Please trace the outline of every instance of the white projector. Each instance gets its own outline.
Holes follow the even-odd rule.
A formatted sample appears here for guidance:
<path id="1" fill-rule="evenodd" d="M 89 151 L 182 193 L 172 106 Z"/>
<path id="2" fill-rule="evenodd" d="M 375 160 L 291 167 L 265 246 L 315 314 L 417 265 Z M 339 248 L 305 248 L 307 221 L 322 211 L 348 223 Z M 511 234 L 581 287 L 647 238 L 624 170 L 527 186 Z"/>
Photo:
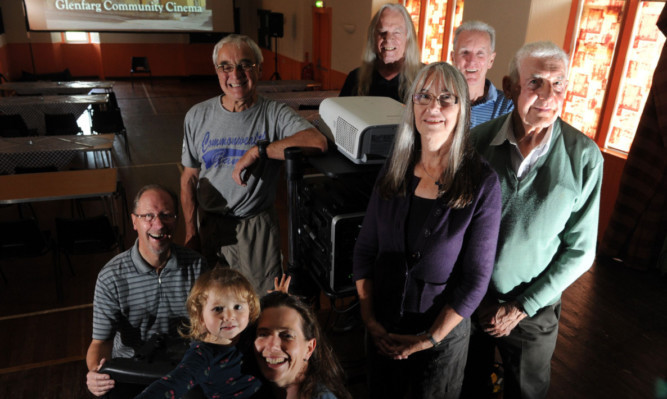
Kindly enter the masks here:
<path id="1" fill-rule="evenodd" d="M 404 105 L 397 101 L 387 97 L 358 96 L 354 97 L 333 97 L 324 99 L 320 104 L 319 113 L 324 126 L 319 126 L 322 132 L 335 142 L 340 152 L 356 164 L 374 164 L 383 163 L 389 154 L 397 128 L 401 120 L 404 109 Z"/>

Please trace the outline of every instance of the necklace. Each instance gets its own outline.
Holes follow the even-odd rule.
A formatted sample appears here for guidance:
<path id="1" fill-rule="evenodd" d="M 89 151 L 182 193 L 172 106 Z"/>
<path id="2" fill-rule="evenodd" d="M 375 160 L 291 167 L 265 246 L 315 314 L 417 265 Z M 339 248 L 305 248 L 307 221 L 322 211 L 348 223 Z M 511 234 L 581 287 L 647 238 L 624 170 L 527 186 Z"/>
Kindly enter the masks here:
<path id="1" fill-rule="evenodd" d="M 442 183 L 437 179 L 430 175 L 423 164 L 424 163 L 420 164 L 425 174 L 433 180 L 434 180 L 434 184 L 437 186 L 439 191 L 443 191 L 444 189 L 444 183 Z"/>

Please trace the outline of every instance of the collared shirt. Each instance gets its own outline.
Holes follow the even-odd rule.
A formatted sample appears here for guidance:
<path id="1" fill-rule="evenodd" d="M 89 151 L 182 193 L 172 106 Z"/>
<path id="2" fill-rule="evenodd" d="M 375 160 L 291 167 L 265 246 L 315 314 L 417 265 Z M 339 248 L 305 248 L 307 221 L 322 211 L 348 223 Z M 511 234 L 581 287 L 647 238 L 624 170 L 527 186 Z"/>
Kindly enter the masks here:
<path id="1" fill-rule="evenodd" d="M 486 79 L 485 86 L 485 95 L 483 101 L 479 103 L 471 105 L 470 117 L 471 125 L 470 124 L 471 129 L 476 126 L 506 114 L 514 109 L 514 105 L 511 99 L 506 97 L 502 90 L 497 89 L 490 80 Z"/>
<path id="2" fill-rule="evenodd" d="M 524 158 L 518 146 L 518 141 L 515 135 L 511 116 L 506 119 L 498 133 L 490 143 L 491 146 L 501 146 L 506 140 L 512 145 L 511 158 L 512 168 L 520 181 L 533 168 L 541 156 L 547 154 L 550 147 L 553 125 L 550 125 L 540 144 L 531 150 L 527 157 Z"/>
<path id="3" fill-rule="evenodd" d="M 93 339 L 104 340 L 115 339 L 111 357 L 132 357 L 135 350 L 139 348 L 155 333 L 161 333 L 178 337 L 178 328 L 183 320 L 187 320 L 188 314 L 185 303 L 190 290 L 200 273 L 206 269 L 205 261 L 197 252 L 172 244 L 170 257 L 160 274 L 140 256 L 137 239 L 133 247 L 117 255 L 104 266 L 98 276 L 93 303 Z"/>

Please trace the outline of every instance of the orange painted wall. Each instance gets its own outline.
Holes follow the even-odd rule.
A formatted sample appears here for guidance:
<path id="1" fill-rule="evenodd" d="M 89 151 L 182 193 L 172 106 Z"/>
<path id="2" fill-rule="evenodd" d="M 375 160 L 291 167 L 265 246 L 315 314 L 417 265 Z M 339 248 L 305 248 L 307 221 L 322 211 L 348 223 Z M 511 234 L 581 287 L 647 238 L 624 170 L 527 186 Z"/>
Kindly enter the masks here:
<path id="1" fill-rule="evenodd" d="M 185 70 L 185 75 L 215 75 L 215 71 L 212 59 L 212 52 L 215 44 L 191 44 L 184 47 L 184 56 L 187 61 L 184 66 Z"/>
<path id="2" fill-rule="evenodd" d="M 97 76 L 101 79 L 130 78 L 130 61 L 132 56 L 147 56 L 154 76 L 175 76 L 214 75 L 211 56 L 213 44 L 192 44 L 174 43 L 160 44 L 140 43 L 136 44 L 124 43 L 80 44 L 56 43 L 32 43 L 32 51 L 36 68 L 33 72 L 31 56 L 31 45 L 24 43 L 12 43 L 0 49 L 0 67 L 7 72 L 6 76 L 13 80 L 20 79 L 22 71 L 39 74 L 60 72 L 68 68 L 73 77 L 84 77 Z M 302 68 L 307 64 L 279 54 L 278 61 L 279 74 L 283 80 L 301 79 Z M 273 75 L 275 68 L 274 53 L 262 48 L 264 59 L 262 79 L 268 79 Z M 323 89 L 340 89 L 347 74 L 331 71 L 332 87 Z"/>
<path id="3" fill-rule="evenodd" d="M 194 45 L 177 43 L 169 44 L 109 44 L 101 44 L 102 60 L 107 77 L 130 77 L 130 64 L 132 56 L 144 56 L 148 57 L 153 76 L 175 76 L 208 75 L 214 74 L 211 58 L 212 45 L 206 45 L 198 44 Z"/>
<path id="4" fill-rule="evenodd" d="M 13 80 L 19 79 L 23 71 L 37 74 L 41 74 L 61 72 L 68 67 L 74 76 L 89 76 L 99 74 L 95 70 L 90 68 L 91 60 L 87 53 L 81 54 L 82 46 L 77 49 L 73 49 L 71 44 L 51 43 L 11 43 L 7 45 L 8 67 L 10 78 Z M 73 70 L 84 72 L 80 74 L 74 74 Z M 69 55 L 76 58 L 68 59 Z M 88 47 L 92 45 L 78 45 Z"/>
<path id="5" fill-rule="evenodd" d="M 62 61 L 70 71 L 72 76 L 98 76 L 104 80 L 99 44 L 73 44 L 65 43 L 60 45 L 61 51 Z"/>
<path id="6" fill-rule="evenodd" d="M 171 76 L 212 75 L 214 72 L 211 61 L 212 44 L 183 44 L 179 43 L 169 44 L 117 44 L 113 43 L 99 44 L 35 43 L 31 45 L 24 43 L 12 43 L 7 45 L 6 55 L 7 63 L 6 68 L 12 80 L 20 78 L 22 71 L 40 74 L 60 72 L 68 68 L 73 76 L 97 76 L 101 78 L 130 77 L 130 64 L 132 56 L 147 56 L 154 76 Z M 35 69 L 33 72 L 31 52 L 35 63 Z"/>
<path id="7" fill-rule="evenodd" d="M 179 76 L 183 74 L 183 45 L 178 43 L 155 45 L 157 44 L 104 43 L 100 45 L 101 47 L 102 61 L 106 77 L 130 77 L 130 65 L 132 56 L 144 56 L 148 57 L 153 76 Z"/>
<path id="8" fill-rule="evenodd" d="M 21 71 L 33 72 L 33 68 L 32 68 L 30 47 L 28 44 L 18 43 L 9 43 L 7 46 L 7 52 L 8 62 L 7 69 L 9 74 L 8 78 L 12 80 L 20 79 Z"/>
<path id="9" fill-rule="evenodd" d="M 66 68 L 62 58 L 62 45 L 59 43 L 32 43 L 32 49 L 34 56 L 35 69 L 38 71 L 43 71 L 46 73 L 60 71 Z"/>

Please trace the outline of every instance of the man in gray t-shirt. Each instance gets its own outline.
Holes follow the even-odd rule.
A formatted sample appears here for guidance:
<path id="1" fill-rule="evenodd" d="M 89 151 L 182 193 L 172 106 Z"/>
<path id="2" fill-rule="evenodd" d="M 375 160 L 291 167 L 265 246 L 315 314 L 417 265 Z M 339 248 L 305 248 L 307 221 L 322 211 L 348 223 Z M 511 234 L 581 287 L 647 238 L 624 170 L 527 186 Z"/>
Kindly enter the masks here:
<path id="1" fill-rule="evenodd" d="M 280 238 L 274 204 L 279 172 L 278 160 L 284 160 L 284 149 L 291 146 L 307 147 L 323 151 L 327 148 L 326 138 L 307 122 L 286 105 L 257 96 L 256 84 L 259 79 L 263 58 L 260 50 L 252 40 L 242 35 L 229 35 L 216 44 L 213 54 L 213 60 L 223 94 L 191 107 L 185 118 L 182 157 L 184 169 L 181 179 L 181 198 L 186 229 L 185 246 L 200 250 L 211 266 L 220 263 L 238 269 L 246 275 L 260 294 L 273 287 L 273 278 L 281 274 Z"/>

